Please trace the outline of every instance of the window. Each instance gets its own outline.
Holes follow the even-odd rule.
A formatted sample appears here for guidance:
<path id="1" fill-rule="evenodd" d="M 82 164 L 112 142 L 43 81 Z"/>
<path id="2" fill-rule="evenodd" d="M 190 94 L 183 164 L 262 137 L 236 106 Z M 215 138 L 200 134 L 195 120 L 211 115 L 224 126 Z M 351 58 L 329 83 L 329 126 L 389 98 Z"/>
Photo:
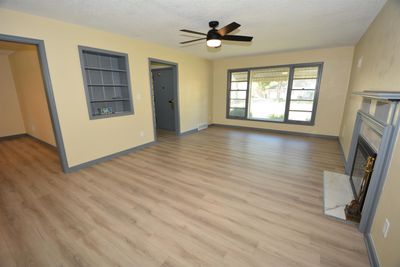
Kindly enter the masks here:
<path id="1" fill-rule="evenodd" d="M 322 70 L 322 63 L 307 64 L 271 67 L 248 69 L 235 71 L 235 70 L 228 71 L 229 78 L 228 87 L 228 100 L 227 117 L 233 119 L 243 119 L 287 123 L 293 123 L 313 125 L 314 123 L 319 86 Z"/>
<path id="2" fill-rule="evenodd" d="M 90 118 L 93 119 L 132 114 L 133 109 L 129 74 L 128 59 L 126 54 L 119 53 L 84 47 L 79 46 L 79 49 L 86 95 Z"/>

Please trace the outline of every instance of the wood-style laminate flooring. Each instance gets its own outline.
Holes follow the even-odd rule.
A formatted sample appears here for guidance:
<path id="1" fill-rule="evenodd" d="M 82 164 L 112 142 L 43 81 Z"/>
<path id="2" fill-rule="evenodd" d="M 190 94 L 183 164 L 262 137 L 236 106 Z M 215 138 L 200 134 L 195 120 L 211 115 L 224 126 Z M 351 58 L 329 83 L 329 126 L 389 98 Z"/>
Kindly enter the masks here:
<path id="1" fill-rule="evenodd" d="M 348 225 L 323 216 L 323 170 L 343 172 L 343 164 L 337 140 L 332 140 L 217 127 L 211 127 L 199 133 L 180 137 L 162 132 L 157 144 L 139 151 L 69 174 L 62 173 L 54 150 L 28 137 L 0 141 L 0 266 L 129 266 L 140 267 L 241 266 L 265 267 L 296 266 L 369 266 L 363 238 L 354 225 Z"/>

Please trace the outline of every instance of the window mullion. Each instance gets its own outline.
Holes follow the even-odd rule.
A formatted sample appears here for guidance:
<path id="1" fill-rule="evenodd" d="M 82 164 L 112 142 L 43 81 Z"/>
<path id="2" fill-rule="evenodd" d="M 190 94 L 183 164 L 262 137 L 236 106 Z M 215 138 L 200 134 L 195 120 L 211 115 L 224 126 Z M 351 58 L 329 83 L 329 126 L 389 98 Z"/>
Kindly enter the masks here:
<path id="1" fill-rule="evenodd" d="M 245 119 L 248 119 L 249 118 L 248 114 L 249 102 L 249 98 L 250 90 L 249 92 L 250 86 L 250 70 L 247 70 L 247 85 L 246 96 L 245 113 Z"/>
<path id="2" fill-rule="evenodd" d="M 322 66 L 320 63 L 318 66 L 318 73 L 316 86 L 314 96 L 313 102 L 313 106 L 311 118 L 311 123 L 313 123 L 314 125 L 315 120 L 317 105 L 318 100 L 319 96 L 320 85 L 322 77 Z"/>
<path id="3" fill-rule="evenodd" d="M 229 117 L 230 115 L 230 109 L 231 95 L 232 87 L 231 89 L 232 85 L 231 80 L 232 72 L 230 71 L 228 71 L 228 80 L 227 78 L 228 86 L 227 100 L 226 109 L 226 116 Z"/>
<path id="4" fill-rule="evenodd" d="M 289 109 L 290 105 L 291 95 L 293 84 L 294 71 L 294 67 L 292 65 L 290 68 L 289 76 L 288 87 L 286 99 L 285 113 L 284 118 L 284 122 L 286 122 L 288 121 Z"/>

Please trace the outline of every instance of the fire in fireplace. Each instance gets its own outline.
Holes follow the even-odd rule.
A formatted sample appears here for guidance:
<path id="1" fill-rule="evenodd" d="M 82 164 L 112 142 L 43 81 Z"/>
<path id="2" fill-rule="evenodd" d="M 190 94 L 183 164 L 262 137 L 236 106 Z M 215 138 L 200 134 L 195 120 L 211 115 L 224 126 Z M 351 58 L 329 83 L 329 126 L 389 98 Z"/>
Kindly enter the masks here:
<path id="1" fill-rule="evenodd" d="M 346 206 L 345 211 L 347 220 L 350 220 L 358 222 L 360 221 L 363 206 L 367 192 L 375 161 L 377 154 L 376 152 L 366 140 L 360 135 L 358 139 L 356 151 L 352 168 L 350 175 L 350 182 L 354 195 L 354 199 Z"/>

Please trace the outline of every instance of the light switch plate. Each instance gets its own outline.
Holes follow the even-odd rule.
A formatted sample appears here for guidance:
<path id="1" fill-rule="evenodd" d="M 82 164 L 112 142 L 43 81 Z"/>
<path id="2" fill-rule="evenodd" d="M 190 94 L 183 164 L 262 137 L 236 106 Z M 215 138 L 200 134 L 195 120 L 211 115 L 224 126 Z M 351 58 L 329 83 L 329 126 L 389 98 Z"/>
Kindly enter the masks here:
<path id="1" fill-rule="evenodd" d="M 388 219 L 386 218 L 382 229 L 383 237 L 386 238 L 387 238 L 388 232 L 390 227 L 390 223 Z"/>
<path id="2" fill-rule="evenodd" d="M 360 57 L 358 60 L 357 64 L 357 68 L 361 68 L 363 63 L 363 57 Z"/>

